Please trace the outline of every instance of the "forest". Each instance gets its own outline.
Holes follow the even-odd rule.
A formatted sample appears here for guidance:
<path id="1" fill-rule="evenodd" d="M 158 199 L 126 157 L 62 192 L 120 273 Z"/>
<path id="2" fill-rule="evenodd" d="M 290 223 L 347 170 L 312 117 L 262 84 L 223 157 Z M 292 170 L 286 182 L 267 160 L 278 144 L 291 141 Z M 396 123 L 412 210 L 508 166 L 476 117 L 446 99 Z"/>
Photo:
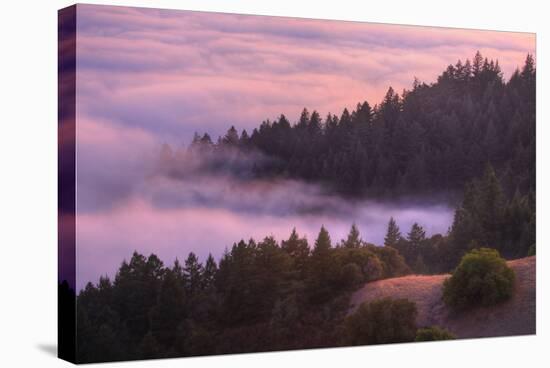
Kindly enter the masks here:
<path id="1" fill-rule="evenodd" d="M 202 261 L 192 252 L 184 261 L 166 265 L 154 254 L 147 256 L 135 252 L 129 260 L 124 260 L 113 279 L 102 276 L 96 284 L 91 282 L 77 295 L 77 358 L 79 362 L 89 362 L 343 346 L 363 343 L 349 338 L 349 294 L 365 283 L 408 274 L 435 274 L 451 272 L 467 252 L 481 247 L 492 248 L 508 259 L 535 255 L 535 87 L 536 71 L 533 57 L 528 54 L 524 65 L 505 82 L 497 60 L 484 59 L 478 51 L 473 59 L 448 66 L 435 83 L 428 84 L 415 80 L 411 89 L 398 94 L 390 87 L 381 104 L 359 103 L 354 111 L 344 110 L 339 117 L 329 113 L 323 120 L 318 112 L 305 109 L 294 124 L 283 115 L 274 121 L 266 120 L 249 134 L 245 129 L 240 134 L 233 126 L 214 143 L 208 134 L 196 134 L 189 147 L 175 150 L 165 144 L 162 154 L 163 171 L 172 176 L 184 175 L 182 157 L 206 157 L 195 170 L 231 173 L 242 178 L 287 178 L 320 184 L 327 190 L 350 198 L 442 195 L 457 198 L 453 222 L 447 233 L 428 237 L 422 224 L 415 223 L 410 229 L 400 229 L 394 218 L 389 218 L 384 244 L 372 244 L 363 240 L 356 224 L 352 224 L 348 236 L 340 241 L 334 240 L 323 225 L 313 243 L 291 228 L 289 238 L 279 241 L 271 237 L 236 241 L 217 261 L 212 255 Z M 402 320 L 402 313 L 414 314 L 414 306 L 384 301 L 365 312 L 395 311 L 395 321 Z M 418 328 L 430 328 L 403 322 L 403 334 L 383 339 L 373 339 L 371 343 L 413 341 Z M 59 294 L 69 299 L 74 293 L 62 282 Z"/>
<path id="2" fill-rule="evenodd" d="M 497 61 L 486 59 L 478 51 L 473 59 L 451 65 L 438 77 L 437 82 L 428 85 L 415 79 L 411 90 L 406 90 L 400 95 L 390 86 L 381 104 L 372 106 L 366 101 L 358 104 L 355 110 L 344 109 L 339 117 L 329 113 L 323 120 L 317 111 L 309 112 L 305 107 L 298 120 L 292 124 L 284 114 L 274 121 L 265 120 L 249 134 L 245 129 L 240 134 L 233 126 L 214 143 L 208 133 L 196 134 L 189 148 L 199 154 L 210 153 L 224 155 L 228 148 L 236 148 L 244 154 L 252 152 L 261 154 L 268 159 L 255 163 L 251 171 L 257 177 L 287 177 L 326 184 L 328 188 L 350 196 L 368 195 L 373 196 L 408 194 L 418 195 L 440 191 L 462 191 L 466 182 L 482 176 L 488 162 L 495 168 L 506 195 L 513 196 L 516 191 L 525 194 L 535 190 L 535 89 L 536 71 L 532 55 L 527 55 L 524 66 L 505 81 Z M 166 146 L 165 156 L 170 157 L 172 149 Z M 210 169 L 220 169 L 219 165 L 213 165 Z M 176 161 L 172 168 L 178 170 Z"/>
<path id="3" fill-rule="evenodd" d="M 409 270 L 402 257 L 392 247 L 378 247 L 363 243 L 354 227 L 345 241 L 337 247 L 333 246 L 329 233 L 322 227 L 311 251 L 308 242 L 293 230 L 290 236 L 279 244 L 271 236 L 259 241 L 242 241 L 233 245 L 217 264 L 211 255 L 202 264 L 192 252 L 182 264 L 177 260 L 168 268 L 154 255 L 147 257 L 135 252 L 130 261 L 122 263 L 114 281 L 102 277 L 97 285 L 88 284 L 78 297 L 77 319 L 78 333 L 78 356 L 82 361 L 130 359 L 199 355 L 335 346 L 341 345 L 339 331 L 335 328 L 345 316 L 348 292 L 363 282 L 407 274 Z"/>

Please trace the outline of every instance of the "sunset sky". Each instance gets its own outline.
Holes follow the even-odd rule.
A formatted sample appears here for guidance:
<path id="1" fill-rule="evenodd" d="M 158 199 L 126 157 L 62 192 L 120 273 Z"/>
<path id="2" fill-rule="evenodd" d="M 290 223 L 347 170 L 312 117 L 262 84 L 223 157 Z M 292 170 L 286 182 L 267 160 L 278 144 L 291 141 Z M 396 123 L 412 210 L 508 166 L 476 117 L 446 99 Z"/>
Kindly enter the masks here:
<path id="1" fill-rule="evenodd" d="M 188 144 L 194 132 L 208 132 L 215 138 L 233 124 L 239 131 L 245 127 L 249 132 L 267 118 L 274 119 L 283 112 L 291 121 L 296 121 L 303 107 L 319 111 L 323 118 L 328 112 L 340 114 L 344 107 L 353 109 L 357 103 L 366 100 L 372 105 L 380 102 L 390 85 L 399 92 L 410 87 L 415 77 L 426 83 L 434 82 L 447 65 L 473 56 L 478 49 L 486 57 L 498 59 L 506 79 L 524 62 L 527 53 L 535 53 L 535 34 L 438 28 L 212 13 L 87 5 L 77 5 L 77 234 L 79 285 L 111 271 L 134 249 L 156 252 L 173 261 L 176 246 L 197 251 L 198 243 L 209 249 L 199 233 L 190 234 L 188 229 L 199 226 L 190 218 L 219 216 L 224 231 L 234 238 L 247 222 L 222 209 L 213 214 L 204 209 L 170 208 L 155 205 L 154 199 L 162 183 L 142 182 L 152 158 L 164 141 L 173 145 Z M 274 231 L 289 231 L 287 224 L 268 219 L 257 232 Z M 218 253 L 231 243 L 217 244 Z M 437 232 L 447 227 L 447 222 L 438 224 Z M 211 231 L 204 223 L 200 229 L 203 233 Z M 447 212 L 441 219 L 449 221 Z M 317 227 L 317 222 L 311 222 L 312 229 Z"/>
<path id="2" fill-rule="evenodd" d="M 366 100 L 372 105 L 379 103 L 390 85 L 399 92 L 411 86 L 415 76 L 426 83 L 434 82 L 447 65 L 461 59 L 472 58 L 477 49 L 486 57 L 498 59 L 505 76 L 509 77 L 515 68 L 523 64 L 526 54 L 535 52 L 535 34 L 392 25 L 168 10 L 78 5 L 78 99 L 81 116 L 91 120 L 112 123 L 117 126 L 143 129 L 145 133 L 171 141 L 190 139 L 194 131 L 210 131 L 214 137 L 221 134 L 232 124 L 239 128 L 251 129 L 267 118 L 273 119 L 283 112 L 292 120 L 296 120 L 302 108 L 317 109 L 323 117 L 329 112 L 340 114 L 344 107 L 353 108 L 357 103 Z"/>

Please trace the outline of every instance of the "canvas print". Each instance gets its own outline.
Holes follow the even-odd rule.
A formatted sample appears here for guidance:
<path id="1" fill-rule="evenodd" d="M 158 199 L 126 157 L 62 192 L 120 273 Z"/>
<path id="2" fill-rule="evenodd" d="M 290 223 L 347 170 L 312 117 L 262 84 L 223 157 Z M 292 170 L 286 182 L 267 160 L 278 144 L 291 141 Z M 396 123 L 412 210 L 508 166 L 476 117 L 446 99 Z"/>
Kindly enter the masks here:
<path id="1" fill-rule="evenodd" d="M 76 363 L 228 354 L 535 334 L 536 199 L 535 176 L 536 58 L 535 35 L 528 33 L 444 28 L 80 4 L 59 10 L 59 356 Z"/>

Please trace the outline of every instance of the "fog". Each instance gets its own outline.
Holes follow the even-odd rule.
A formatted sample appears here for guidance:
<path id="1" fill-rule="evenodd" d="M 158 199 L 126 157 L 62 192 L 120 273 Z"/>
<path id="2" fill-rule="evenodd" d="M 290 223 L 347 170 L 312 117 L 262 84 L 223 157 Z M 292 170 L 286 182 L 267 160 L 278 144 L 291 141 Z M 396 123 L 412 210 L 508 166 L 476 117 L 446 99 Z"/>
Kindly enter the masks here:
<path id="1" fill-rule="evenodd" d="M 311 247 L 321 226 L 327 227 L 334 245 L 346 236 L 352 223 L 357 225 L 364 240 L 378 245 L 382 245 L 389 217 L 394 216 L 404 236 L 415 221 L 421 224 L 429 235 L 436 233 L 446 233 L 451 223 L 453 211 L 449 204 L 433 202 L 403 201 L 350 200 L 328 193 L 316 185 L 290 180 L 259 180 L 248 177 L 245 170 L 240 170 L 236 176 L 230 171 L 213 171 L 205 169 L 205 163 L 181 152 L 172 155 L 170 160 L 144 161 L 141 154 L 141 165 L 122 165 L 128 172 L 120 168 L 108 171 L 100 164 L 95 173 L 92 164 L 87 168 L 86 183 L 80 191 L 77 224 L 77 289 L 81 288 L 89 281 L 96 282 L 101 274 L 113 277 L 122 260 L 129 258 L 134 250 L 146 255 L 154 252 L 168 265 L 177 258 L 183 261 L 192 250 L 203 261 L 210 252 L 218 260 L 225 250 L 240 240 L 252 238 L 259 240 L 272 235 L 279 241 L 287 238 L 294 227 L 307 238 Z M 112 190 L 114 181 L 122 191 Z M 106 181 L 100 177 L 108 174 L 110 179 Z M 232 167 L 228 161 L 224 167 Z"/>

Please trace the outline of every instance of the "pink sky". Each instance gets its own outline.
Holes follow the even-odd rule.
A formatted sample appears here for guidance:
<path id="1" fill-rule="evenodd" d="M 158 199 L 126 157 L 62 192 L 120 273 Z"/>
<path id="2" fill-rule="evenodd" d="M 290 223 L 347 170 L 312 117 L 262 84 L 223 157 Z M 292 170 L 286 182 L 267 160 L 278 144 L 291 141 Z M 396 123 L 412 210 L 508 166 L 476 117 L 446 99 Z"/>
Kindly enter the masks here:
<path id="1" fill-rule="evenodd" d="M 335 241 L 344 236 L 350 223 L 356 220 L 369 241 L 379 241 L 388 217 L 400 213 L 398 221 L 407 227 L 412 221 L 426 219 L 427 230 L 444 232 L 450 224 L 451 211 L 443 207 L 403 209 L 381 205 L 373 210 L 345 208 L 336 219 L 323 216 L 307 218 L 293 214 L 283 217 L 259 205 L 261 200 L 251 204 L 258 213 L 234 212 L 235 204 L 222 197 L 220 208 L 197 208 L 194 202 L 177 195 L 201 189 L 152 186 L 146 175 L 164 141 L 176 145 L 189 142 L 194 132 L 208 132 L 215 138 L 232 125 L 250 131 L 266 119 L 276 119 L 282 112 L 293 122 L 304 107 L 319 111 L 323 118 L 329 112 L 337 114 L 366 100 L 373 106 L 381 100 L 390 85 L 399 92 L 411 86 L 415 77 L 426 83 L 434 82 L 447 65 L 473 56 L 477 50 L 489 58 L 498 59 L 506 78 L 523 63 L 527 54 L 535 52 L 535 34 L 390 25 L 273 17 L 88 5 L 77 5 L 77 250 L 78 287 L 104 273 L 112 275 L 119 263 L 135 249 L 145 253 L 156 252 L 169 262 L 193 250 L 203 257 L 210 251 L 218 254 L 241 237 L 274 234 L 280 238 L 295 226 L 311 240 L 322 223 L 334 231 Z M 304 201 L 321 201 L 316 195 L 285 186 L 270 195 L 275 204 L 285 203 L 289 193 L 301 192 Z M 228 188 L 211 188 L 224 183 L 213 181 L 206 185 L 214 196 Z M 157 199 L 163 197 L 173 200 L 170 209 L 158 204 Z"/>
<path id="2" fill-rule="evenodd" d="M 78 98 L 82 114 L 110 120 L 116 124 L 141 127 L 156 137 L 189 139 L 194 131 L 209 131 L 215 136 L 221 134 L 231 125 L 250 130 L 267 118 L 273 119 L 283 112 L 292 120 L 297 119 L 302 108 L 317 109 L 323 117 L 329 112 L 340 114 L 344 107 L 353 108 L 357 102 L 368 100 L 371 105 L 378 103 L 390 85 L 399 92 L 411 86 L 414 76 L 427 83 L 434 82 L 447 65 L 461 59 L 472 58 L 477 49 L 486 57 L 498 59 L 506 78 L 523 63 L 527 53 L 535 53 L 535 34 L 333 21 L 105 6 L 78 5 Z"/>

